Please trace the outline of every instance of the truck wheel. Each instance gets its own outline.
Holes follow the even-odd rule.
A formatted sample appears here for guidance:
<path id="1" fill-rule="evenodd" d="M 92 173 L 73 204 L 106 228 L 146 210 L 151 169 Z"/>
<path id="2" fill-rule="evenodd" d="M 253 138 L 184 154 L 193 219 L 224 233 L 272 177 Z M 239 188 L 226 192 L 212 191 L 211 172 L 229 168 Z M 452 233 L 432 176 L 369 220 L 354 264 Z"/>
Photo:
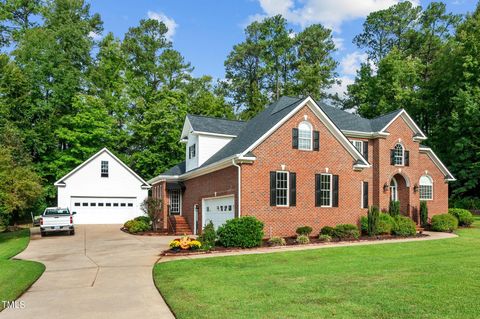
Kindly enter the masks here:
<path id="1" fill-rule="evenodd" d="M 70 230 L 70 235 L 74 235 L 75 234 L 75 230 Z"/>
<path id="2" fill-rule="evenodd" d="M 42 237 L 46 236 L 46 232 L 42 231 L 41 232 L 41 237 Z"/>

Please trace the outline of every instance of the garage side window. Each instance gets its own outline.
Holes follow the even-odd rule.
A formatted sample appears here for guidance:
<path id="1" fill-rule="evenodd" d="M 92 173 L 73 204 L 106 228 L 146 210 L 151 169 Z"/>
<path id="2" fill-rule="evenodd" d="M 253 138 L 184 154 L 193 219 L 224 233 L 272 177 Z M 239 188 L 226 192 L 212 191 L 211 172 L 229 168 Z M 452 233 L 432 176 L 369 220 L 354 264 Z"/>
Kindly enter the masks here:
<path id="1" fill-rule="evenodd" d="M 109 170 L 108 161 L 101 161 L 101 177 L 108 177 L 109 175 Z"/>

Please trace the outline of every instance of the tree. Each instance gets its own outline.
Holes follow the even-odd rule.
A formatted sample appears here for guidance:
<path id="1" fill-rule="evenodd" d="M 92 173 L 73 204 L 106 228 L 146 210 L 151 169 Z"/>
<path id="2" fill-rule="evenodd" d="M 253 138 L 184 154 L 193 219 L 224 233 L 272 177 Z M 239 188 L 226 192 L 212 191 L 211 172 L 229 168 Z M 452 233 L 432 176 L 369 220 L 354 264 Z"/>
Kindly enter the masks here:
<path id="1" fill-rule="evenodd" d="M 320 25 L 313 25 L 296 35 L 287 26 L 287 21 L 281 16 L 277 16 L 266 18 L 260 22 L 254 22 L 245 29 L 246 38 L 244 42 L 235 45 L 225 61 L 226 77 L 230 92 L 230 96 L 237 106 L 237 111 L 241 111 L 240 118 L 249 119 L 261 111 L 268 102 L 274 101 L 283 95 L 310 95 L 314 98 L 320 99 L 326 96 L 324 91 L 334 83 L 335 71 L 337 63 L 331 56 L 335 49 L 330 30 L 326 29 Z"/>
<path id="2" fill-rule="evenodd" d="M 42 6 L 42 0 L 5 0 L 0 3 L 0 47 L 14 44 L 20 39 L 27 30 L 38 25 L 32 18 L 40 13 Z"/>
<path id="3" fill-rule="evenodd" d="M 141 205 L 141 208 L 143 212 L 149 216 L 152 221 L 152 225 L 153 231 L 157 231 L 159 227 L 158 227 L 161 222 L 162 214 L 162 200 L 160 199 L 155 198 L 151 197 L 149 197 L 143 201 Z"/>
<path id="4" fill-rule="evenodd" d="M 18 131 L 10 125 L 2 128 L 0 139 L 0 148 L 3 150 L 0 153 L 0 224 L 4 224 L 9 225 L 27 212 L 27 209 L 35 205 L 41 197 L 43 191 L 40 178 L 33 168 L 30 157 L 23 147 L 23 142 Z"/>

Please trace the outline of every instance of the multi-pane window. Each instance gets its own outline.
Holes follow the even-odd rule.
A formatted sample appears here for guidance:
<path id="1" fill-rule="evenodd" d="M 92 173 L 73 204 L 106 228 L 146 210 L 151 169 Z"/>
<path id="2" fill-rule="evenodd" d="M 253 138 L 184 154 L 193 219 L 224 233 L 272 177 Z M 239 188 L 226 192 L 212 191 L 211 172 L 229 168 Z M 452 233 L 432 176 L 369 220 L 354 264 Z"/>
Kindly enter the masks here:
<path id="1" fill-rule="evenodd" d="M 195 158 L 196 154 L 196 144 L 192 144 L 194 145 L 189 146 L 189 159 Z"/>
<path id="2" fill-rule="evenodd" d="M 276 173 L 276 205 L 279 206 L 288 206 L 288 172 L 283 171 L 279 171 L 277 172 Z"/>
<path id="3" fill-rule="evenodd" d="M 354 140 L 352 141 L 351 142 L 360 153 L 363 154 L 363 141 Z"/>
<path id="4" fill-rule="evenodd" d="M 390 200 L 393 201 L 397 201 L 398 199 L 398 193 L 397 182 L 395 178 L 392 178 L 390 182 Z"/>
<path id="5" fill-rule="evenodd" d="M 325 206 L 329 207 L 332 206 L 332 175 L 330 174 L 321 174 L 320 186 L 321 206 Z"/>
<path id="6" fill-rule="evenodd" d="M 109 176 L 109 172 L 108 161 L 101 161 L 101 177 L 107 177 Z"/>
<path id="7" fill-rule="evenodd" d="M 299 135 L 298 133 L 298 148 L 301 150 L 312 150 L 312 127 L 310 123 L 306 122 L 301 122 L 298 128 Z"/>
<path id="8" fill-rule="evenodd" d="M 404 165 L 404 147 L 400 144 L 396 144 L 394 150 L 394 165 Z"/>
<path id="9" fill-rule="evenodd" d="M 420 178 L 420 182 L 419 189 L 420 200 L 432 200 L 433 198 L 433 184 L 432 179 L 428 176 L 425 175 Z"/>
<path id="10" fill-rule="evenodd" d="M 170 205 L 170 213 L 173 214 L 180 214 L 181 199 L 181 195 L 180 190 L 171 190 L 169 191 Z"/>

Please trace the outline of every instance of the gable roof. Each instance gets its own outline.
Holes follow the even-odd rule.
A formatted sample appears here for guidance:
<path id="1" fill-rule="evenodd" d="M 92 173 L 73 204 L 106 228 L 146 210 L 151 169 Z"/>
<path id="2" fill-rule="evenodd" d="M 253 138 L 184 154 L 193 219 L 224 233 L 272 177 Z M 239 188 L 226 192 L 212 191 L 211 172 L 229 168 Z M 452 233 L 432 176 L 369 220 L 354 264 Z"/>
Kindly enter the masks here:
<path id="1" fill-rule="evenodd" d="M 54 183 L 55 186 L 65 186 L 65 180 L 67 179 L 85 166 L 94 159 L 98 157 L 100 155 L 104 153 L 107 153 L 130 173 L 142 183 L 142 188 L 150 188 L 150 185 L 131 169 L 117 157 L 111 152 L 106 148 L 103 148 L 74 169 Z"/>
<path id="2" fill-rule="evenodd" d="M 194 131 L 226 135 L 237 136 L 245 126 L 246 122 L 242 121 L 224 119 L 205 116 L 195 115 L 188 114 L 187 117 L 193 130 Z"/>
<path id="3" fill-rule="evenodd" d="M 420 151 L 426 153 L 434 163 L 440 170 L 444 175 L 446 181 L 456 181 L 456 179 L 453 175 L 447 168 L 430 147 L 424 145 L 420 145 L 419 149 Z"/>

